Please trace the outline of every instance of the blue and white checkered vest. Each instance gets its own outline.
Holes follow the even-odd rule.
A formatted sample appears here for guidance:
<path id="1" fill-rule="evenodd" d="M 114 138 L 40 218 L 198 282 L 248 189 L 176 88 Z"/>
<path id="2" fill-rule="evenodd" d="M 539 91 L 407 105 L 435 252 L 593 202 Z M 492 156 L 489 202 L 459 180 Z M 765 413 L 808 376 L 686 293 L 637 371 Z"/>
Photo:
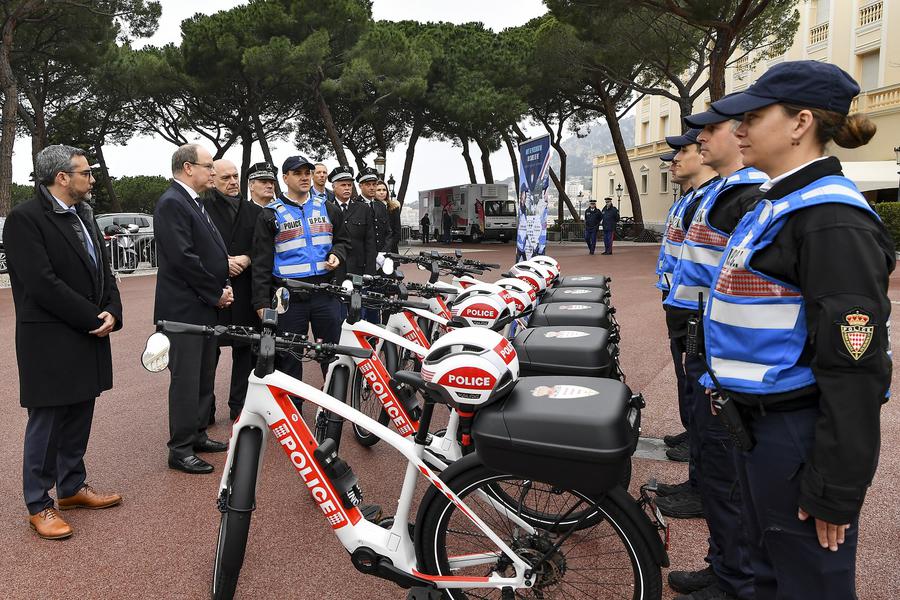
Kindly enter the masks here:
<path id="1" fill-rule="evenodd" d="M 720 264 L 723 251 L 727 244 L 730 234 L 715 228 L 709 223 L 708 216 L 720 195 L 733 187 L 741 185 L 760 185 L 769 179 L 764 173 L 750 167 L 739 170 L 712 185 L 701 201 L 686 234 L 681 250 L 680 257 L 675 266 L 671 286 L 671 291 L 664 302 L 665 305 L 691 310 L 698 309 L 698 294 L 702 293 L 705 300 L 709 298 L 711 285 Z"/>
<path id="2" fill-rule="evenodd" d="M 667 217 L 665 231 L 663 237 L 656 270 L 656 274 L 658 278 L 656 287 L 663 291 L 669 291 L 674 269 L 680 253 L 685 234 L 683 226 L 683 217 L 685 211 L 696 191 L 692 190 L 683 195 L 670 207 Z"/>
<path id="3" fill-rule="evenodd" d="M 280 197 L 266 206 L 274 210 L 278 230 L 275 237 L 275 248 L 273 274 L 281 278 L 302 278 L 329 273 L 325 266 L 327 257 L 332 248 L 332 226 L 324 200 L 310 197 L 302 206 L 295 206 L 284 202 Z"/>
<path id="4" fill-rule="evenodd" d="M 707 360 L 724 388 L 733 391 L 764 395 L 786 392 L 812 385 L 815 380 L 811 367 L 798 363 L 808 338 L 804 302 L 800 288 L 757 271 L 750 267 L 754 254 L 770 245 L 793 212 L 820 204 L 835 203 L 856 207 L 878 218 L 851 181 L 841 176 L 827 176 L 781 199 L 761 201 L 754 211 L 746 215 L 735 230 L 724 252 L 724 258 L 717 272 L 704 319 L 705 339 Z M 700 381 L 703 386 L 712 387 L 711 379 L 705 374 Z"/>

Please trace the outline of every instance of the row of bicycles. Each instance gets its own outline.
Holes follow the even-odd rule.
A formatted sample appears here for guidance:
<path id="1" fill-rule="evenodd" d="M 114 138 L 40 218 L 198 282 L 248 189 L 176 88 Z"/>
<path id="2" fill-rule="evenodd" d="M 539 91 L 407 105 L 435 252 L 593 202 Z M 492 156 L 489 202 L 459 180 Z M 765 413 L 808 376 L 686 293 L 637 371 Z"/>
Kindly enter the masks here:
<path id="1" fill-rule="evenodd" d="M 167 367 L 168 335 L 188 333 L 254 343 L 259 357 L 240 416 L 234 424 L 217 503 L 222 514 L 213 571 L 212 599 L 232 599 L 238 589 L 266 438 L 272 436 L 293 465 L 357 570 L 398 584 L 414 599 L 462 598 L 661 598 L 661 568 L 667 565 L 667 526 L 644 487 L 636 500 L 626 491 L 631 478 L 631 458 L 637 445 L 643 399 L 628 388 L 617 358 L 621 334 L 611 302 L 610 279 L 601 275 L 562 275 L 557 261 L 544 255 L 519 263 L 490 283 L 485 275 L 499 266 L 454 255 L 434 253 L 388 256 L 379 276 L 352 276 L 339 285 L 288 280 L 277 290 L 260 328 L 202 326 L 160 321 L 141 358 L 151 372 Z M 405 459 L 406 467 L 393 517 L 372 522 L 363 513 L 361 480 L 339 453 L 344 424 L 351 424 L 353 440 L 367 447 L 387 445 Z M 334 295 L 349 306 L 338 344 L 322 343 L 278 329 L 278 315 L 289 309 L 291 297 L 313 293 Z M 275 356 L 284 353 L 328 365 L 322 391 L 275 369 Z M 399 267 L 404 265 L 429 272 L 428 283 L 407 283 Z M 384 325 L 361 320 L 362 308 L 381 310 Z M 309 424 L 296 407 L 298 398 L 317 407 Z M 415 494 L 420 477 L 430 484 L 422 497 Z"/>

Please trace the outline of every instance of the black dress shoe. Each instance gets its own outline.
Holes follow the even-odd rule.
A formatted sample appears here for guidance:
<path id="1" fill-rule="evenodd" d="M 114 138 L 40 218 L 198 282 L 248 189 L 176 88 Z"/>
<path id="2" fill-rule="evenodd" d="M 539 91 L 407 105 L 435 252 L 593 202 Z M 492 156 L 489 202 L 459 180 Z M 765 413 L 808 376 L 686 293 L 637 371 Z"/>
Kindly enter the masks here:
<path id="1" fill-rule="evenodd" d="M 211 412 L 208 421 L 207 425 L 210 426 L 215 424 L 215 412 Z"/>
<path id="2" fill-rule="evenodd" d="M 699 518 L 703 516 L 703 511 L 702 502 L 699 494 L 691 492 L 656 498 L 656 504 L 662 514 L 674 518 Z"/>
<path id="3" fill-rule="evenodd" d="M 194 444 L 193 448 L 195 452 L 207 452 L 207 453 L 224 452 L 228 450 L 228 443 L 220 442 L 207 438 L 201 442 Z"/>
<path id="4" fill-rule="evenodd" d="M 212 465 L 194 455 L 181 458 L 169 457 L 168 464 L 171 469 L 179 470 L 191 474 L 205 474 L 212 473 L 214 469 Z"/>
<path id="5" fill-rule="evenodd" d="M 683 462 L 685 463 L 690 462 L 690 453 L 689 442 L 686 440 L 672 448 L 667 449 L 665 453 L 669 460 L 677 462 Z"/>
<path id="6" fill-rule="evenodd" d="M 717 583 L 716 577 L 711 567 L 707 566 L 706 568 L 695 571 L 671 571 L 668 575 L 668 581 L 669 585 L 674 591 L 685 594 L 701 590 Z"/>
<path id="7" fill-rule="evenodd" d="M 230 419 L 232 422 L 236 420 L 239 416 L 241 412 L 241 409 L 237 409 L 231 408 L 230 411 Z"/>
<path id="8" fill-rule="evenodd" d="M 684 441 L 687 441 L 689 432 L 685 431 L 675 435 L 665 435 L 663 438 L 665 445 L 669 447 L 675 447 Z"/>
<path id="9" fill-rule="evenodd" d="M 686 481 L 678 484 L 669 484 L 661 483 L 657 485 L 657 490 L 656 492 L 658 496 L 670 496 L 683 493 L 697 493 L 691 485 L 689 481 Z M 680 589 L 675 591 L 681 591 Z"/>

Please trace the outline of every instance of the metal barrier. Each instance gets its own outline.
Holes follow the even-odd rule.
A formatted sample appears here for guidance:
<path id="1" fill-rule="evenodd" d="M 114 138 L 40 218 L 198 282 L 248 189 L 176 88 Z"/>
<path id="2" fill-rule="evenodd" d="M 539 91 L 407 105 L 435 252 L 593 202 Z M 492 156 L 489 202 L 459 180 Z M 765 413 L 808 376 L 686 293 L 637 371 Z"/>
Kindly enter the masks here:
<path id="1" fill-rule="evenodd" d="M 129 274 L 139 270 L 155 269 L 157 265 L 157 259 L 154 235 L 151 231 L 143 233 L 123 233 L 104 237 L 106 248 L 109 255 L 112 269 L 115 273 Z"/>

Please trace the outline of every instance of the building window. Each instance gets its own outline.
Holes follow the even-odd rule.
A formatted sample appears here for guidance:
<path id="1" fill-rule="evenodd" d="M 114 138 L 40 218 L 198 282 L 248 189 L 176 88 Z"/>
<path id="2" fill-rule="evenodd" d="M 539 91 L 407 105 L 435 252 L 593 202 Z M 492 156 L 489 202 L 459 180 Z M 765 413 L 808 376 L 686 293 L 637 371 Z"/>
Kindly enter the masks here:
<path id="1" fill-rule="evenodd" d="M 614 194 L 614 187 L 615 183 L 613 178 L 610 178 L 608 182 L 608 195 L 611 196 Z"/>
<path id="2" fill-rule="evenodd" d="M 647 173 L 641 173 L 641 194 L 647 194 L 648 190 L 648 185 L 649 177 Z"/>
<path id="3" fill-rule="evenodd" d="M 880 51 L 876 50 L 859 56 L 859 71 L 858 80 L 862 91 L 868 91 L 877 88 L 878 84 L 880 61 Z"/>
<path id="4" fill-rule="evenodd" d="M 660 185 L 661 193 L 666 194 L 669 192 L 669 174 L 666 170 L 660 173 Z"/>
<path id="5" fill-rule="evenodd" d="M 830 0 L 816 0 L 813 4 L 813 9 L 815 12 L 815 17 L 814 24 L 819 25 L 825 23 L 829 20 L 830 4 Z"/>
<path id="6" fill-rule="evenodd" d="M 665 137 L 669 134 L 668 127 L 669 119 L 668 114 L 664 116 L 660 117 L 659 124 L 659 139 L 663 139 Z"/>
<path id="7" fill-rule="evenodd" d="M 649 130 L 649 121 L 644 121 L 641 125 L 641 139 L 640 143 L 643 144 L 649 143 L 650 139 Z"/>

